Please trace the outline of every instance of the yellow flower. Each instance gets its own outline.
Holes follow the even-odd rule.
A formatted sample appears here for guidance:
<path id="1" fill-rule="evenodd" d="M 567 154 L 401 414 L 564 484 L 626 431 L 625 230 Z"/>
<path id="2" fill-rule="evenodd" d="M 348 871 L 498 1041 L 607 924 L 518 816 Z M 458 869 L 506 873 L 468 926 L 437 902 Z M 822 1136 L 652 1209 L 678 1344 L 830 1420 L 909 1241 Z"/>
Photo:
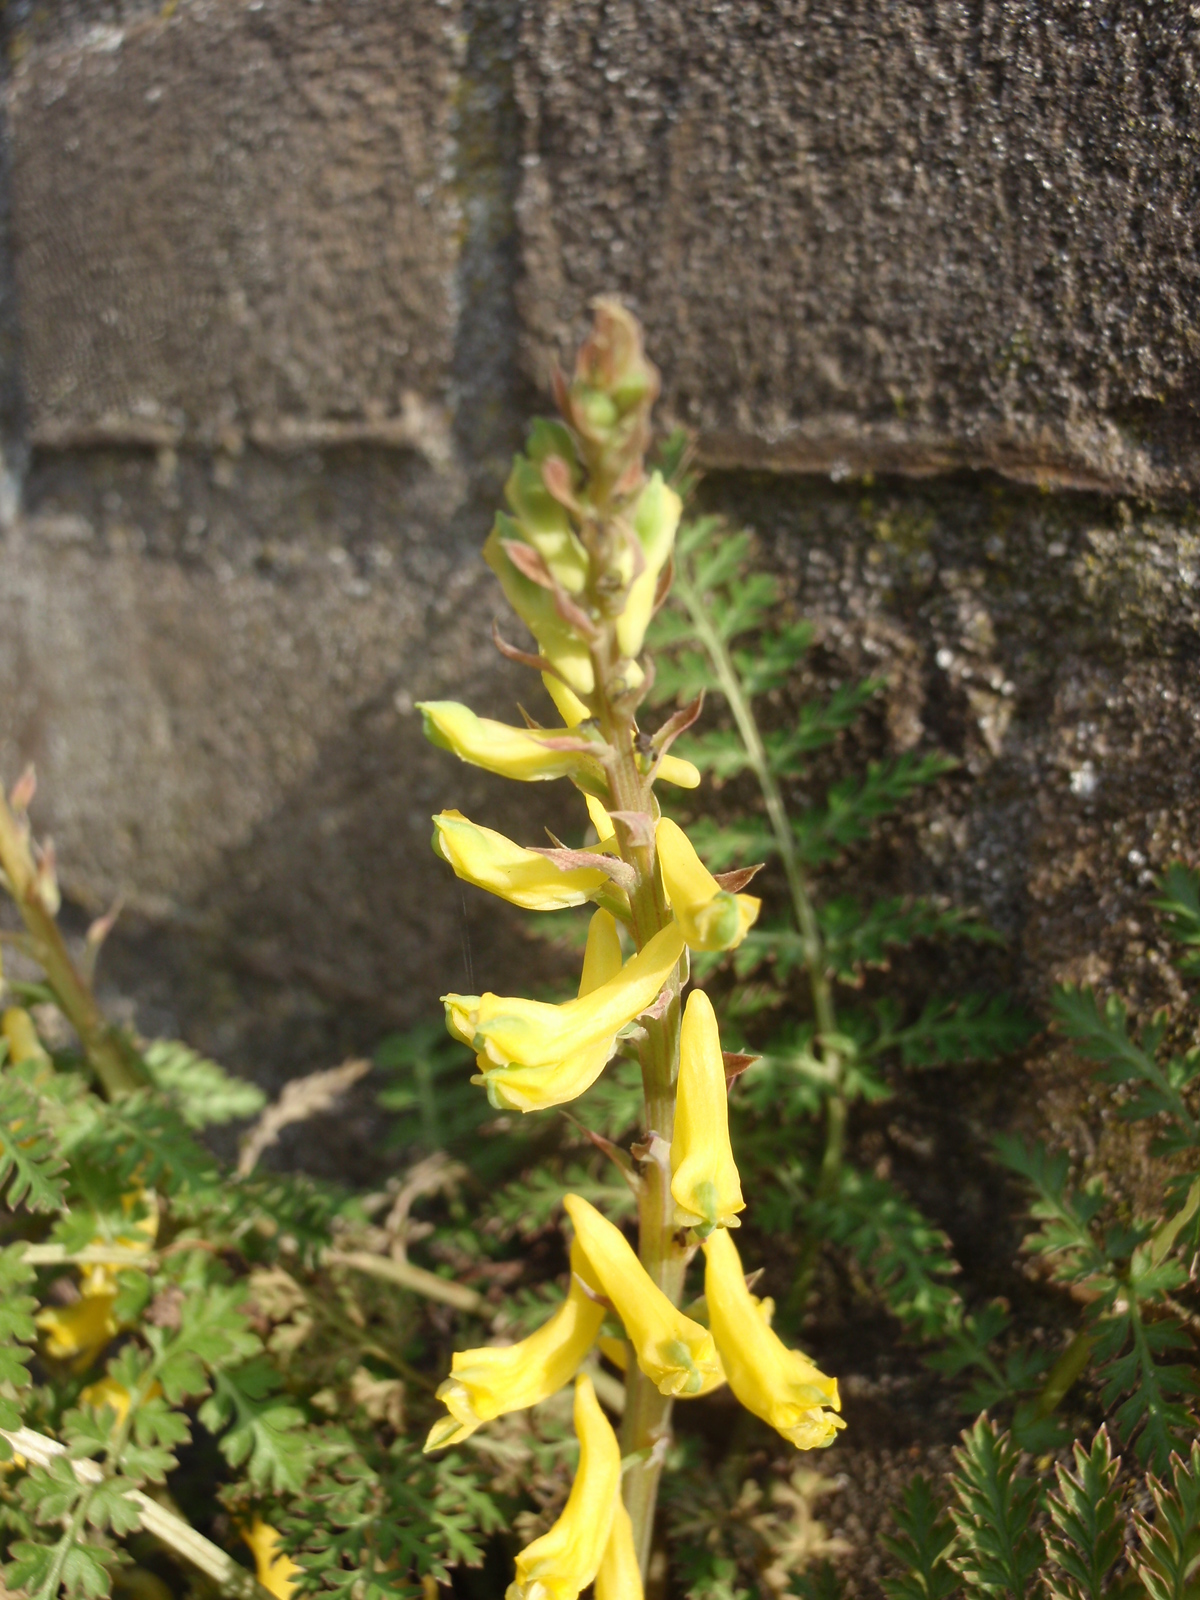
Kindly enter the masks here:
<path id="1" fill-rule="evenodd" d="M 643 1589 L 637 1554 L 634 1544 L 631 1519 L 623 1504 L 618 1501 L 609 1538 L 595 1581 L 595 1600 L 643 1600 Z"/>
<path id="2" fill-rule="evenodd" d="M 667 1395 L 697 1395 L 719 1372 L 712 1334 L 678 1310 L 651 1279 L 622 1233 L 581 1196 L 568 1194 L 563 1201 L 596 1278 L 621 1319 L 642 1371 Z"/>
<path id="3" fill-rule="evenodd" d="M 98 1410 L 107 1405 L 116 1413 L 116 1427 L 124 1422 L 129 1410 L 131 1399 L 130 1392 L 120 1383 L 108 1375 L 82 1389 L 79 1397 L 82 1402 Z M 163 1390 L 156 1380 L 147 1390 L 144 1398 L 150 1399 L 161 1395 Z"/>
<path id="4" fill-rule="evenodd" d="M 728 1126 L 728 1098 L 718 1026 L 711 1002 L 702 990 L 691 991 L 682 1021 L 675 1124 L 670 1155 L 672 1173 L 671 1192 L 676 1203 L 675 1220 L 679 1225 L 696 1227 L 702 1237 L 716 1228 L 740 1225 L 736 1213 L 746 1208 L 730 1142 Z"/>
<path id="5" fill-rule="evenodd" d="M 706 1267 L 705 1286 L 709 1320 L 729 1383 L 739 1401 L 801 1450 L 829 1446 L 844 1423 L 832 1413 L 841 1410 L 836 1379 L 828 1378 L 802 1354 L 788 1349 L 774 1333 L 747 1288 L 736 1246 L 727 1230 L 718 1229 L 705 1241 Z"/>
<path id="6" fill-rule="evenodd" d="M 291 1600 L 295 1590 L 294 1580 L 302 1569 L 285 1553 L 275 1554 L 280 1535 L 277 1530 L 256 1515 L 249 1530 L 242 1529 L 242 1536 L 254 1556 L 258 1582 L 279 1600 Z"/>
<path id="7" fill-rule="evenodd" d="M 690 948 L 703 951 L 728 950 L 739 945 L 757 918 L 761 904 L 757 897 L 724 891 L 704 866 L 683 830 L 669 818 L 661 818 L 656 826 L 656 845 L 662 881 L 674 914 L 682 927 L 685 939 Z"/>
<path id="8" fill-rule="evenodd" d="M 633 528 L 641 548 L 644 564 L 642 572 L 631 581 L 623 611 L 615 623 L 618 642 L 623 656 L 636 657 L 641 651 L 647 626 L 653 614 L 655 597 L 660 575 L 671 555 L 683 504 L 677 493 L 666 485 L 660 472 L 655 472 L 641 492 L 632 514 Z"/>
<path id="9" fill-rule="evenodd" d="M 450 864 L 458 877 L 527 910 L 548 911 L 584 904 L 592 893 L 607 883 L 607 874 L 593 867 L 562 871 L 544 856 L 516 845 L 502 834 L 473 823 L 456 810 L 447 810 L 433 817 L 435 828 L 433 847 L 436 853 Z"/>
<path id="10" fill-rule="evenodd" d="M 554 741 L 574 738 L 567 729 L 522 729 L 478 716 L 463 704 L 448 701 L 420 702 L 417 707 L 424 719 L 425 733 L 432 743 L 452 752 L 465 762 L 516 781 L 543 781 L 575 773 L 588 758 L 580 749 L 553 749 Z"/>
<path id="11" fill-rule="evenodd" d="M 77 1369 L 83 1371 L 120 1330 L 112 1309 L 116 1292 L 85 1292 L 78 1301 L 64 1307 L 48 1307 L 39 1312 L 35 1319 L 37 1326 L 46 1333 L 45 1350 L 50 1357 L 60 1360 L 74 1359 Z"/>
<path id="12" fill-rule="evenodd" d="M 618 1032 L 653 1003 L 682 954 L 683 942 L 674 924 L 656 934 L 641 951 L 622 966 L 616 924 L 609 913 L 600 909 L 592 916 L 578 998 L 560 1005 L 486 993 L 481 996 L 443 995 L 449 1032 L 477 1050 L 477 1061 L 491 1101 L 497 1108 L 528 1111 L 573 1100 L 596 1080 L 614 1049 Z"/>
<path id="13" fill-rule="evenodd" d="M 433 1424 L 424 1447 L 427 1452 L 464 1441 L 482 1424 L 506 1413 L 527 1408 L 553 1395 L 574 1376 L 593 1345 L 605 1314 L 603 1305 L 590 1297 L 586 1290 L 600 1291 L 577 1240 L 570 1248 L 571 1282 L 565 1302 L 544 1325 L 519 1343 L 503 1347 L 487 1347 L 454 1353 L 450 1377 L 436 1391 L 451 1414 Z"/>
<path id="14" fill-rule="evenodd" d="M 582 1373 L 576 1380 L 574 1419 L 580 1446 L 579 1466 L 563 1512 L 549 1531 L 516 1556 L 514 1581 L 506 1591 L 506 1600 L 574 1600 L 596 1577 L 608 1545 L 620 1496 L 620 1450 L 616 1436 L 600 1408 L 590 1379 Z"/>

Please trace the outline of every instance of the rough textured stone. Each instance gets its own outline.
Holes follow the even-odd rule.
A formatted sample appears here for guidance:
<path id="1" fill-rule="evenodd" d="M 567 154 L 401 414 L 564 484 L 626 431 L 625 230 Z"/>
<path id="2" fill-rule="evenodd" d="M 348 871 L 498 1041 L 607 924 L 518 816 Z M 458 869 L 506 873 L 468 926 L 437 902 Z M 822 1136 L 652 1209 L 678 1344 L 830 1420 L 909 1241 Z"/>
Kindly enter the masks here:
<path id="1" fill-rule="evenodd" d="M 1200 484 L 1198 285 L 1195 177 L 1200 141 L 1195 105 L 1200 16 L 1194 7 L 1115 0 L 1029 4 L 1006 0 L 906 0 L 890 5 L 704 0 L 556 0 L 526 7 L 518 86 L 526 127 L 521 213 L 525 271 L 522 294 L 530 363 L 539 372 L 574 339 L 589 295 L 618 289 L 646 320 L 674 415 L 699 430 L 710 463 L 852 473 L 873 470 L 925 473 L 984 464 L 1030 480 L 1152 491 Z"/>
<path id="2" fill-rule="evenodd" d="M 435 456 L 447 449 L 444 401 L 453 351 L 457 202 L 448 168 L 449 124 L 455 81 L 455 6 L 412 1 L 381 7 L 362 0 L 302 6 L 283 0 L 186 0 L 150 13 L 73 7 L 50 32 L 31 23 L 10 90 L 17 278 L 22 307 L 24 375 L 34 442 L 66 445 L 97 440 L 251 439 L 265 445 L 366 439 L 417 444 Z"/>

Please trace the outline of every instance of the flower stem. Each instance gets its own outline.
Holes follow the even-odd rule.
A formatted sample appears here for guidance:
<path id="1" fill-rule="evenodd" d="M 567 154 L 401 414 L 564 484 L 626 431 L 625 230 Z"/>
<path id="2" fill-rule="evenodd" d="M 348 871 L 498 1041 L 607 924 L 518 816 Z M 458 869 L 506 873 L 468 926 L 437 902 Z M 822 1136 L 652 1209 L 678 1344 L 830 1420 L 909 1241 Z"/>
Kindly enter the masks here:
<path id="1" fill-rule="evenodd" d="M 643 1084 L 647 1153 L 640 1170 L 639 1258 L 654 1283 L 677 1305 L 680 1301 L 689 1252 L 677 1241 L 668 1152 L 673 1131 L 679 1044 L 681 972 L 678 967 L 667 985 L 661 1015 L 643 1020 L 644 1036 L 638 1048 Z M 622 1455 L 639 1457 L 623 1475 L 623 1496 L 632 1522 L 635 1546 L 645 1579 L 652 1542 L 657 1495 L 673 1402 L 637 1366 L 630 1350 L 621 1437 Z M 631 715 L 617 713 L 605 691 L 603 672 L 598 669 L 598 720 L 612 753 L 607 770 L 614 810 L 645 817 L 647 829 L 653 826 L 654 810 L 651 785 L 639 769 L 635 748 L 636 729 Z M 614 822 L 622 858 L 635 869 L 637 881 L 629 896 L 633 937 L 639 950 L 671 920 L 656 868 L 652 838 L 619 817 Z"/>
<path id="2" fill-rule="evenodd" d="M 144 1085 L 147 1080 L 135 1050 L 103 1016 L 88 985 L 72 958 L 55 919 L 43 901 L 27 837 L 0 791 L 0 866 L 27 931 L 30 951 L 40 965 L 60 1007 L 78 1035 L 86 1059 L 109 1098 Z"/>

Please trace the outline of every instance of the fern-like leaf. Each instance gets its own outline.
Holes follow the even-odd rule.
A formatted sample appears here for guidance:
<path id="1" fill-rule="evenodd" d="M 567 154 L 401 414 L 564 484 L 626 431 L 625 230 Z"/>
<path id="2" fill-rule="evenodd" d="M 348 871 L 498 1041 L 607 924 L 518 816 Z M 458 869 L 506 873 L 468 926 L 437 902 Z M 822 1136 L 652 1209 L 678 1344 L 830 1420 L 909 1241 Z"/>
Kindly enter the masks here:
<path id="1" fill-rule="evenodd" d="M 1140 1512 L 1134 1512 L 1142 1549 L 1134 1566 L 1151 1600 L 1197 1600 L 1200 1588 L 1200 1444 L 1193 1443 L 1188 1457 L 1173 1456 L 1163 1480 L 1149 1479 L 1156 1515 L 1152 1526 Z"/>
<path id="2" fill-rule="evenodd" d="M 175 1106 L 186 1125 L 195 1130 L 257 1115 L 266 1103 L 266 1097 L 257 1086 L 233 1075 L 179 1041 L 155 1040 L 145 1049 L 143 1058 L 153 1082 Z"/>
<path id="3" fill-rule="evenodd" d="M 950 1482 L 957 1504 L 950 1512 L 959 1536 L 950 1562 L 969 1586 L 990 1594 L 1011 1594 L 1015 1600 L 1025 1600 L 1043 1558 L 1043 1540 L 1032 1524 L 1037 1498 L 1037 1484 L 1018 1473 L 1018 1451 L 1007 1433 L 998 1433 L 987 1419 L 981 1417 L 963 1437 L 963 1445 L 955 1451 L 956 1471 Z"/>
<path id="4" fill-rule="evenodd" d="M 61 1176 L 64 1163 L 41 1120 L 41 1109 L 37 1096 L 10 1071 L 0 1074 L 0 1198 L 4 1198 L 7 1189 L 7 1204 L 14 1209 L 23 1203 L 29 1210 L 48 1212 L 59 1209 L 64 1201 L 65 1185 Z"/>
<path id="5" fill-rule="evenodd" d="M 1124 1541 L 1124 1518 L 1116 1483 L 1120 1462 L 1112 1454 L 1107 1428 L 1101 1426 L 1089 1452 L 1078 1441 L 1074 1445 L 1074 1474 L 1061 1463 L 1056 1466 L 1057 1490 L 1046 1502 L 1054 1530 L 1047 1539 L 1047 1554 L 1062 1576 L 1050 1576 L 1047 1587 L 1055 1600 L 1102 1600 L 1107 1578 L 1122 1553 Z"/>
<path id="6" fill-rule="evenodd" d="M 946 1600 L 958 1586 L 958 1579 L 947 1558 L 954 1538 L 954 1526 L 944 1507 L 937 1502 L 928 1479 L 917 1473 L 905 1489 L 902 1504 L 891 1511 L 898 1531 L 896 1536 L 884 1536 L 881 1542 L 903 1569 L 900 1576 L 884 1577 L 882 1585 L 889 1600 Z"/>
<path id="7" fill-rule="evenodd" d="M 893 1315 L 904 1325 L 928 1338 L 948 1333 L 957 1323 L 959 1300 L 948 1281 L 959 1272 L 945 1234 L 927 1220 L 911 1202 L 887 1180 L 846 1167 L 837 1196 L 817 1207 L 814 1222 L 818 1235 L 832 1238 L 854 1254 Z"/>

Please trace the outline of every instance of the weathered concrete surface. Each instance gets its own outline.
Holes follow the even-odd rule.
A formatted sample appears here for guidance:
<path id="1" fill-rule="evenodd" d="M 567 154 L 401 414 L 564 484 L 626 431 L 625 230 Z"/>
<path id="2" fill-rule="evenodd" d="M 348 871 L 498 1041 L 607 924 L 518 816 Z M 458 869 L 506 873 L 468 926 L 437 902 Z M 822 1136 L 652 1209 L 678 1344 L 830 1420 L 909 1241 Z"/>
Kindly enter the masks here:
<path id="1" fill-rule="evenodd" d="M 195 0 L 121 18 L 70 8 L 52 33 L 30 22 L 10 89 L 13 203 L 26 391 L 33 442 L 64 447 L 98 440 L 278 444 L 372 439 L 446 453 L 445 398 L 453 349 L 458 207 L 449 173 L 449 125 L 455 81 L 455 5 L 340 0 L 338 5 L 295 4 L 288 0 Z"/>
<path id="2" fill-rule="evenodd" d="M 580 326 L 589 295 L 619 289 L 646 320 L 674 416 L 700 431 L 709 462 L 857 474 L 866 470 L 936 473 L 958 465 L 989 466 L 1028 480 L 1151 491 L 1200 485 L 1200 274 L 1195 177 L 1200 149 L 1196 104 L 1200 11 L 1184 4 L 913 0 L 884 5 L 707 0 L 554 0 L 526 7 L 517 87 L 526 124 L 521 212 L 525 273 L 521 297 L 531 365 L 539 371 Z"/>

